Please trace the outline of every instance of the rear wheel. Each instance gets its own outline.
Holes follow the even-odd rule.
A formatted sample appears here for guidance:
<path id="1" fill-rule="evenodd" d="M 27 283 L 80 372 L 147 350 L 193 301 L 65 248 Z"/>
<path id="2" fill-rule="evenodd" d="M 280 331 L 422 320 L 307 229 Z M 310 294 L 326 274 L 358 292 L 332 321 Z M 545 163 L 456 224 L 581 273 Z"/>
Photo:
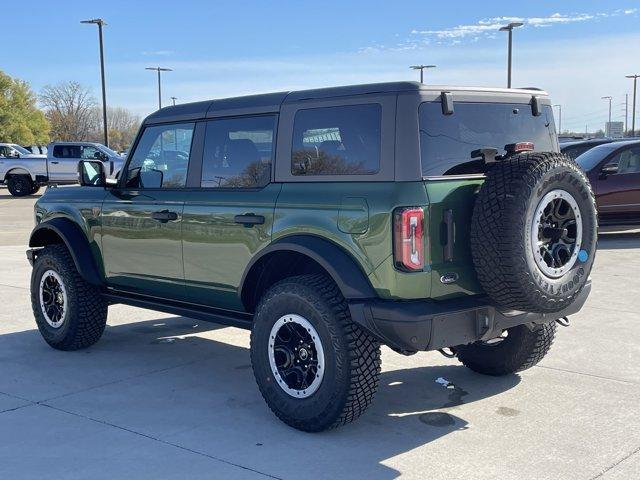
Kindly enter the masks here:
<path id="1" fill-rule="evenodd" d="M 521 325 L 505 330 L 500 337 L 490 340 L 456 347 L 457 357 L 465 366 L 479 373 L 495 376 L 500 376 L 515 373 L 530 368 L 538 363 L 548 353 L 555 337 L 556 325 L 555 321 L 539 326 L 533 330 L 525 325 Z"/>
<path id="2" fill-rule="evenodd" d="M 33 187 L 33 183 L 31 179 L 28 175 L 11 175 L 7 180 L 7 186 L 10 193 L 14 196 L 20 197 L 30 195 L 32 192 Z"/>
<path id="3" fill-rule="evenodd" d="M 68 251 L 64 245 L 50 245 L 42 249 L 36 257 L 32 271 L 31 284 L 31 295 L 32 307 L 38 328 L 45 341 L 53 348 L 61 350 L 77 350 L 91 346 L 99 340 L 105 328 L 107 316 L 107 304 L 97 288 L 86 282 L 80 276 Z"/>
<path id="4" fill-rule="evenodd" d="M 336 285 L 324 275 L 302 275 L 283 280 L 269 289 L 258 305 L 251 335 L 251 357 L 254 374 L 260 390 L 269 407 L 282 421 L 295 428 L 305 431 L 321 431 L 351 422 L 361 415 L 371 402 L 377 388 L 380 369 L 380 344 L 351 321 L 347 304 Z"/>

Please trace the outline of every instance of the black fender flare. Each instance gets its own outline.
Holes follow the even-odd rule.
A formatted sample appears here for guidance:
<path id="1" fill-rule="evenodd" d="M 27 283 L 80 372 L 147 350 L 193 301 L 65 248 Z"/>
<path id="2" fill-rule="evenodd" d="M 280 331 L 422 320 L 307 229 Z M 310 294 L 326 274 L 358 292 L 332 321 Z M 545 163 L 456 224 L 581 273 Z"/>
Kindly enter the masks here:
<path id="1" fill-rule="evenodd" d="M 269 254 L 280 251 L 289 251 L 303 254 L 318 263 L 336 283 L 342 294 L 347 300 L 375 298 L 377 295 L 365 273 L 352 257 L 341 247 L 330 241 L 314 235 L 291 235 L 277 240 L 266 247 L 253 257 L 242 275 L 239 293 L 241 298 L 245 297 L 245 282 L 254 266 Z"/>
<path id="2" fill-rule="evenodd" d="M 68 249 L 79 273 L 84 280 L 93 285 L 100 286 L 104 285 L 103 279 L 99 272 L 87 238 L 81 228 L 72 221 L 66 218 L 56 217 L 41 223 L 35 227 L 30 236 L 29 243 L 29 247 L 43 247 L 50 244 L 59 242 L 52 241 L 52 237 L 59 237 Z"/>

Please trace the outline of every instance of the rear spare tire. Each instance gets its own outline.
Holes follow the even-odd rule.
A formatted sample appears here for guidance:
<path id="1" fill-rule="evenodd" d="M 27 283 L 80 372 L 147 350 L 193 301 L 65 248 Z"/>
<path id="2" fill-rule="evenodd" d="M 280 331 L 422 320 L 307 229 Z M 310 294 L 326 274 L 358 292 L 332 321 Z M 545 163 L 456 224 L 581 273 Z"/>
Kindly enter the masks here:
<path id="1" fill-rule="evenodd" d="M 576 163 L 561 153 L 532 153 L 513 156 L 492 164 L 476 199 L 471 226 L 471 245 L 473 260 L 480 284 L 493 301 L 501 307 L 524 311 L 550 313 L 559 311 L 569 306 L 586 283 L 594 261 L 597 241 L 597 215 L 594 196 L 588 180 Z"/>

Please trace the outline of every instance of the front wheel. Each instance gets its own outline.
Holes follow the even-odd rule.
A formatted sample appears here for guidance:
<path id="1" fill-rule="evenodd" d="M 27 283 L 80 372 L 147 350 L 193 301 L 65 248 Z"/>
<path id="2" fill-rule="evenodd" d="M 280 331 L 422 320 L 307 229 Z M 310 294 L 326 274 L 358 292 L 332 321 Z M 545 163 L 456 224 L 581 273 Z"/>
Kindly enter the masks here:
<path id="1" fill-rule="evenodd" d="M 83 280 L 77 270 L 69 252 L 63 244 L 46 246 L 38 254 L 34 262 L 31 280 L 31 298 L 33 311 L 39 331 L 46 342 L 52 347 L 59 350 L 77 350 L 91 346 L 99 340 L 105 328 L 107 316 L 107 304 L 97 288 Z"/>
<path id="2" fill-rule="evenodd" d="M 257 308 L 251 336 L 251 357 L 254 374 L 260 390 L 269 407 L 282 421 L 299 430 L 315 432 L 333 428 L 353 421 L 363 413 L 371 402 L 377 388 L 380 369 L 380 346 L 377 341 L 357 327 L 351 320 L 347 304 L 334 282 L 322 275 L 303 275 L 285 279 L 275 285 L 265 294 Z"/>
<path id="3" fill-rule="evenodd" d="M 476 342 L 472 344 L 455 347 L 458 358 L 464 365 L 478 373 L 495 376 L 501 376 L 515 373 L 533 367 L 548 353 L 555 337 L 556 329 L 556 322 L 552 321 L 532 329 L 525 325 L 521 325 L 505 330 L 500 337 L 486 341 Z"/>

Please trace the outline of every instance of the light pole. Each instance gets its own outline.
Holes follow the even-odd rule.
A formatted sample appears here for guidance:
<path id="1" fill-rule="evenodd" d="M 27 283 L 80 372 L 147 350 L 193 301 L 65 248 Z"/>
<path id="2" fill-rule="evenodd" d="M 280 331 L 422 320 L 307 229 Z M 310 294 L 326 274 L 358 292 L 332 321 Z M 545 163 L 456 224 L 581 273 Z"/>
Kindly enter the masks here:
<path id="1" fill-rule="evenodd" d="M 625 119 L 624 130 L 627 131 L 628 131 L 628 94 L 625 94 Z"/>
<path id="2" fill-rule="evenodd" d="M 106 94 L 105 76 L 103 42 L 103 26 L 107 24 L 103 19 L 97 18 L 99 19 L 84 20 L 79 23 L 86 24 L 96 24 L 98 27 L 100 56 L 101 78 L 102 89 L 103 117 L 104 141 L 104 145 L 108 147 L 109 145 L 108 136 L 107 117 Z"/>
<path id="3" fill-rule="evenodd" d="M 560 104 L 555 104 L 557 105 L 553 105 L 553 107 L 558 107 L 559 111 L 559 118 L 558 133 L 561 134 L 562 132 L 561 125 L 562 127 L 562 105 Z"/>
<path id="4" fill-rule="evenodd" d="M 633 90 L 632 113 L 632 131 L 631 136 L 634 136 L 635 132 L 635 125 L 636 103 L 636 94 L 637 80 L 640 75 L 638 74 L 634 74 L 630 75 L 626 75 L 626 78 L 633 78 L 634 82 L 633 83 Z"/>
<path id="5" fill-rule="evenodd" d="M 611 121 L 611 115 L 612 97 L 610 96 L 604 96 L 600 99 L 608 100 L 609 104 L 608 119 L 608 124 L 606 129 L 605 127 L 605 134 L 610 137 L 609 133 Z"/>
<path id="6" fill-rule="evenodd" d="M 161 72 L 164 72 L 173 71 L 172 69 L 168 68 L 161 67 L 157 66 L 159 67 L 147 67 L 144 69 L 148 70 L 157 71 L 158 93 L 158 99 L 159 109 L 163 108 L 162 107 L 161 83 Z"/>
<path id="7" fill-rule="evenodd" d="M 171 97 L 170 97 L 173 103 L 173 106 L 177 105 L 176 104 L 177 97 L 173 96 Z"/>
<path id="8" fill-rule="evenodd" d="M 521 22 L 512 22 L 507 25 L 500 28 L 499 31 L 508 31 L 508 61 L 507 84 L 507 88 L 511 88 L 512 68 L 512 39 L 513 29 L 521 26 L 524 24 Z"/>
<path id="9" fill-rule="evenodd" d="M 436 68 L 436 65 L 424 65 L 420 64 L 422 65 L 411 65 L 410 68 L 414 70 L 419 70 L 420 72 L 420 83 L 424 83 L 424 78 L 423 73 L 424 69 Z"/>

